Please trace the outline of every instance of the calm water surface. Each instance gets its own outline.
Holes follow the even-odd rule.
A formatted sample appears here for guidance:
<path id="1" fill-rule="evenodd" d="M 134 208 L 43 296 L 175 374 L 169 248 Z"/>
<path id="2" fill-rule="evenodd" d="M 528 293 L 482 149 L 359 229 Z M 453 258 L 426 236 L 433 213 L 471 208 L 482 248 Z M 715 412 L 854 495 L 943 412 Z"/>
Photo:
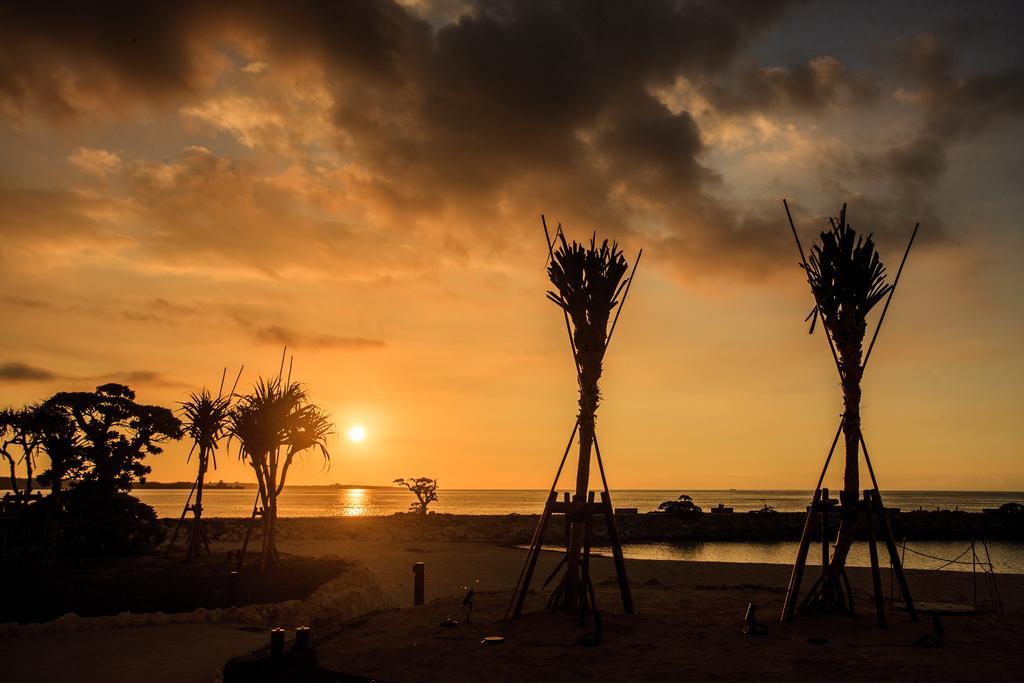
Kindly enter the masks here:
<path id="1" fill-rule="evenodd" d="M 279 500 L 279 515 L 287 517 L 318 517 L 386 515 L 407 510 L 414 497 L 409 492 L 397 489 L 348 489 L 306 487 L 286 489 Z M 713 542 L 709 543 L 651 543 L 628 545 L 625 550 L 626 557 L 640 559 L 791 564 L 796 553 L 797 542 Z M 465 514 L 540 514 L 547 490 L 441 490 L 439 501 L 430 508 L 440 513 Z M 887 506 L 909 510 L 922 508 L 973 511 L 997 507 L 1007 502 L 1024 502 L 1024 492 L 959 492 L 891 491 L 884 494 Z M 811 492 L 774 490 L 752 491 L 728 490 L 690 490 L 694 502 L 706 510 L 721 502 L 741 513 L 768 504 L 780 511 L 804 511 L 811 496 Z M 214 490 L 204 492 L 204 507 L 207 515 L 213 517 L 246 517 L 252 512 L 256 489 Z M 966 541 L 949 542 L 918 542 L 909 544 L 904 563 L 910 568 L 928 569 L 940 567 L 944 562 L 919 555 L 914 552 L 947 559 L 954 559 L 968 548 Z M 133 492 L 143 501 L 153 506 L 161 517 L 178 517 L 190 491 L 180 489 L 141 489 Z M 641 512 L 654 510 L 661 502 L 677 498 L 679 491 L 623 490 L 612 493 L 616 507 L 636 507 Z M 996 572 L 1024 574 L 1024 544 L 993 542 L 987 547 Z M 854 566 L 869 566 L 866 547 L 859 543 L 851 552 L 850 563 Z M 945 570 L 971 571 L 969 552 L 960 559 L 967 564 L 949 565 Z M 812 553 L 808 563 L 819 561 L 816 553 Z M 984 558 L 984 549 L 979 545 L 976 550 Z"/>
<path id="2" fill-rule="evenodd" d="M 407 510 L 414 498 L 409 492 L 399 489 L 343 489 L 324 487 L 296 487 L 284 491 L 279 499 L 279 515 L 286 517 L 324 517 L 370 515 L 387 515 Z M 547 490 L 446 490 L 439 491 L 439 499 L 430 509 L 441 513 L 464 514 L 539 514 L 543 508 Z M 922 508 L 973 511 L 996 507 L 1007 502 L 1024 502 L 1024 492 L 959 492 L 889 491 L 884 493 L 886 505 L 907 510 Z M 804 511 L 811 497 L 810 491 L 774 490 L 689 490 L 695 503 L 707 510 L 720 502 L 742 512 L 770 505 L 779 511 Z M 204 492 L 204 511 L 210 517 L 246 517 L 252 512 L 256 489 L 226 490 L 210 489 Z M 156 509 L 158 516 L 178 517 L 189 494 L 188 489 L 137 489 L 134 494 Z M 661 502 L 677 498 L 680 490 L 623 490 L 612 492 L 615 507 L 635 507 L 641 512 L 654 510 Z"/>

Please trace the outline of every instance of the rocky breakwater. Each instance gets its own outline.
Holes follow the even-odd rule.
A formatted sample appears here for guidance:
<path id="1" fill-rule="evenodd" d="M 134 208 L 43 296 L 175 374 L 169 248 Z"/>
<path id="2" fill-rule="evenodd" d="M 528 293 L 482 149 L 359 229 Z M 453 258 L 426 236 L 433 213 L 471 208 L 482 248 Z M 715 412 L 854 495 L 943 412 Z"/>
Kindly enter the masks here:
<path id="1" fill-rule="evenodd" d="M 279 539 L 283 541 L 340 538 L 375 540 L 494 543 L 504 545 L 522 545 L 530 543 L 540 515 L 467 515 L 398 513 L 391 516 L 330 518 L 281 518 L 278 522 Z M 796 541 L 800 538 L 806 515 L 802 512 L 739 513 L 678 515 L 661 513 L 620 514 L 615 517 L 624 543 L 741 541 L 752 542 Z M 890 512 L 889 519 L 896 539 L 921 540 L 962 540 L 977 539 L 1024 541 L 1024 516 L 950 511 Z M 211 541 L 241 542 L 248 522 L 240 519 L 211 519 L 205 522 Z M 552 544 L 564 543 L 565 530 L 564 517 L 556 516 L 548 527 L 544 542 Z M 600 545 L 608 543 L 603 519 L 595 517 L 593 544 Z M 818 539 L 821 525 L 815 525 L 813 532 Z M 174 520 L 164 520 L 169 529 L 173 527 Z M 253 538 L 258 538 L 258 527 Z"/>

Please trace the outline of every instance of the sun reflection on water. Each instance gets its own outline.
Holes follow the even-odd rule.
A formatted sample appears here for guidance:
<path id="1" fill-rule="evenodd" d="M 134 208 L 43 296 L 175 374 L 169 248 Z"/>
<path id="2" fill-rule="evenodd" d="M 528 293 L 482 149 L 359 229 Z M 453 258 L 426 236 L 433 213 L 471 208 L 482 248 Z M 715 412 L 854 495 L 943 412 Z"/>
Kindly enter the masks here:
<path id="1" fill-rule="evenodd" d="M 366 490 L 362 489 L 345 489 L 340 491 L 338 504 L 339 510 L 341 516 L 364 516 L 370 514 L 370 508 L 367 504 Z"/>

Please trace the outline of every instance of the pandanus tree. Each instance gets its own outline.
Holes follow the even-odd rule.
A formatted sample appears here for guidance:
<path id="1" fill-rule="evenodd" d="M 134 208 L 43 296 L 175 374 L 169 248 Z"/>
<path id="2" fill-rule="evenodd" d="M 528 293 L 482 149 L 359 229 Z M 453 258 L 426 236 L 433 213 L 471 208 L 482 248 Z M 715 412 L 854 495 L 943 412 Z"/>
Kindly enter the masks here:
<path id="1" fill-rule="evenodd" d="M 263 534 L 261 556 L 261 572 L 280 566 L 276 545 L 277 500 L 285 486 L 287 475 L 295 457 L 307 451 L 319 452 L 327 465 L 331 459 L 325 439 L 334 429 L 328 417 L 319 407 L 310 402 L 306 390 L 298 383 L 279 377 L 258 380 L 250 393 L 240 397 L 230 414 L 228 432 L 231 439 L 237 440 L 241 459 L 249 464 L 256 474 L 262 511 Z"/>
<path id="2" fill-rule="evenodd" d="M 181 405 L 185 432 L 192 440 L 193 444 L 189 452 L 188 459 L 196 454 L 198 470 L 194 491 L 194 501 L 190 506 L 186 505 L 186 511 L 190 508 L 193 514 L 193 523 L 189 533 L 186 554 L 187 560 L 202 552 L 209 552 L 208 540 L 202 523 L 202 502 L 205 475 L 211 461 L 215 470 L 217 466 L 216 453 L 221 441 L 228 433 L 232 394 L 215 396 L 205 387 L 198 393 L 191 393 L 188 399 Z"/>
<path id="3" fill-rule="evenodd" d="M 601 396 L 599 385 L 609 333 L 608 325 L 611 314 L 618 304 L 620 295 L 628 280 L 623 280 L 629 265 L 617 244 L 604 240 L 599 246 L 593 236 L 588 247 L 574 241 L 570 244 L 560 232 L 559 243 L 552 253 L 547 275 L 555 288 L 547 293 L 548 298 L 561 308 L 572 327 L 571 336 L 578 383 L 578 427 L 579 449 L 575 493 L 579 501 L 587 501 L 590 476 L 591 455 L 595 440 L 596 413 Z M 581 578 L 578 569 L 578 557 L 583 540 L 584 528 L 583 524 L 573 524 L 569 541 L 565 590 L 561 591 L 563 607 L 575 608 Z"/>
<path id="4" fill-rule="evenodd" d="M 811 333 L 819 316 L 835 352 L 840 373 L 844 407 L 842 428 L 845 451 L 842 503 L 848 509 L 855 505 L 859 496 L 859 448 L 861 440 L 861 382 L 863 371 L 863 344 L 867 329 L 867 315 L 893 288 L 886 281 L 886 272 L 870 234 L 865 238 L 846 223 L 845 205 L 838 219 L 831 219 L 829 228 L 821 233 L 820 242 L 812 246 L 807 266 L 808 280 L 817 305 L 811 315 Z M 831 563 L 831 575 L 836 576 L 843 568 L 852 542 L 856 524 L 855 518 L 847 513 L 841 523 Z"/>

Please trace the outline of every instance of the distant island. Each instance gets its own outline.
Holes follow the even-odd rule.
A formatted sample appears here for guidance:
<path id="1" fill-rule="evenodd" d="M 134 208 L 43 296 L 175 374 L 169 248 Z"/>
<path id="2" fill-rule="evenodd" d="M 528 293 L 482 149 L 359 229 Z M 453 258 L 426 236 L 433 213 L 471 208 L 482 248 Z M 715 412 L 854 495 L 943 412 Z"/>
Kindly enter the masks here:
<path id="1" fill-rule="evenodd" d="M 355 489 L 391 489 L 395 487 L 388 485 L 370 485 L 334 483 L 330 484 L 304 485 L 289 485 L 289 489 L 295 488 L 340 489 L 346 490 Z M 137 482 L 134 488 L 143 489 L 191 489 L 195 481 L 179 481 L 169 482 L 147 481 L 143 483 Z M 253 482 L 227 482 L 221 481 L 204 483 L 204 490 L 227 490 L 254 489 L 258 486 Z M 0 490 L 11 490 L 9 477 L 3 477 L 0 481 Z M 34 480 L 33 489 L 46 493 L 50 490 Z M 19 476 L 17 483 L 19 490 L 25 490 L 26 480 Z"/>
<path id="2" fill-rule="evenodd" d="M 191 489 L 196 482 L 188 481 L 161 482 L 146 481 L 137 483 L 134 488 L 161 489 Z M 245 484 L 237 482 L 225 482 L 222 480 L 215 482 L 204 482 L 204 490 L 214 490 L 255 488 L 256 484 Z"/>
<path id="3" fill-rule="evenodd" d="M 291 489 L 297 488 L 334 489 L 392 489 L 394 486 L 331 483 L 319 485 L 296 485 L 287 487 Z M 191 489 L 195 483 L 192 481 L 159 482 L 147 481 L 143 483 L 137 483 L 135 488 L 156 489 Z M 219 481 L 204 483 L 204 490 L 221 490 L 256 489 L 257 484 L 249 482 L 229 482 Z"/>

